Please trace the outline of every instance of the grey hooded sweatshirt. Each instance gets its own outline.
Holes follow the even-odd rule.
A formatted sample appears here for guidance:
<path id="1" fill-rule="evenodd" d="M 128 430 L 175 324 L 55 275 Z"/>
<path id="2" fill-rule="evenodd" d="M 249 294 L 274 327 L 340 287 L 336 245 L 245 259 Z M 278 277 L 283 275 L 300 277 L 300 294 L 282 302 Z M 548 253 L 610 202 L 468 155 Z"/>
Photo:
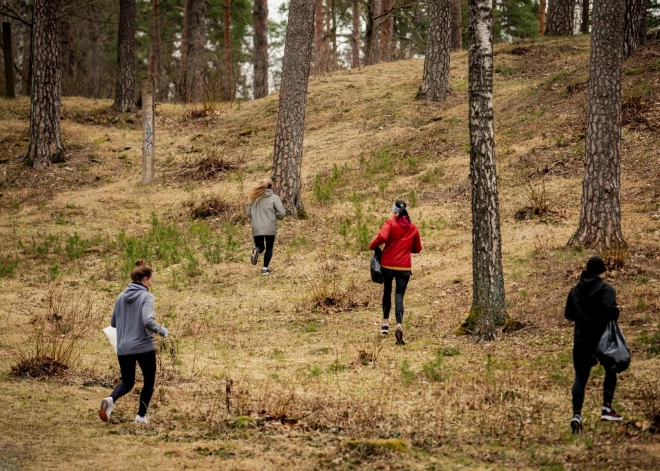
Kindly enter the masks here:
<path id="1" fill-rule="evenodd" d="M 262 198 L 253 203 L 249 204 L 246 210 L 246 214 L 252 221 L 252 228 L 253 236 L 269 236 L 276 235 L 278 228 L 277 219 L 281 220 L 285 217 L 286 213 L 279 196 L 275 195 L 272 190 L 268 189 Z"/>
<path id="2" fill-rule="evenodd" d="M 154 317 L 154 297 L 143 284 L 136 283 L 130 283 L 124 292 L 117 297 L 111 319 L 111 326 L 117 328 L 117 355 L 139 354 L 156 350 L 152 333 L 156 333 L 164 337 L 168 336 L 168 329 L 157 324 Z"/>

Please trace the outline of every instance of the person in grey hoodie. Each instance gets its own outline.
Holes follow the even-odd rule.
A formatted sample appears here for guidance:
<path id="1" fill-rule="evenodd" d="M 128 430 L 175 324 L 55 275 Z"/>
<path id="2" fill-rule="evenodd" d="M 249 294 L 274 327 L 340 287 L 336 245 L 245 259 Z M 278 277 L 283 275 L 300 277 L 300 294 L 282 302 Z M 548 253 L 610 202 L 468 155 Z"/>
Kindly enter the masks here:
<path id="1" fill-rule="evenodd" d="M 262 275 L 269 275 L 271 272 L 269 265 L 272 258 L 275 238 L 278 228 L 277 220 L 285 218 L 286 212 L 279 197 L 273 193 L 271 180 L 265 180 L 250 189 L 248 197 L 249 203 L 246 210 L 246 215 L 252 220 L 252 229 L 255 246 L 252 252 L 251 263 L 256 266 L 260 254 L 265 252 L 262 271 Z"/>
<path id="2" fill-rule="evenodd" d="M 154 297 L 149 291 L 153 282 L 153 270 L 139 259 L 131 273 L 132 283 L 117 297 L 111 319 L 111 326 L 117 328 L 117 352 L 121 373 L 121 383 L 116 386 L 110 396 L 103 399 L 99 411 L 99 416 L 104 422 L 108 421 L 117 400 L 132 390 L 135 382 L 135 374 L 136 362 L 140 367 L 145 381 L 141 392 L 139 409 L 135 419 L 136 423 L 148 423 L 146 412 L 154 390 L 156 371 L 156 350 L 153 333 L 168 337 L 168 329 L 158 324 L 154 318 Z"/>

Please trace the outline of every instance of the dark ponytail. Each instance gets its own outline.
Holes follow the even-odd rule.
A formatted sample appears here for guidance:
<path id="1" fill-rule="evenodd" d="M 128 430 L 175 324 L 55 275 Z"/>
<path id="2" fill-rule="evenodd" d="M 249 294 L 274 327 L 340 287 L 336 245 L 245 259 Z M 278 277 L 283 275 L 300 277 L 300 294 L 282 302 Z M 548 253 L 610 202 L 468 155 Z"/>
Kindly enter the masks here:
<path id="1" fill-rule="evenodd" d="M 144 261 L 142 259 L 135 261 L 135 268 L 131 272 L 130 276 L 133 282 L 137 283 L 141 283 L 145 278 L 149 278 L 152 276 L 153 272 L 152 268 L 146 265 Z"/>
<path id="2" fill-rule="evenodd" d="M 405 217 L 408 221 L 409 223 L 412 222 L 409 215 L 407 211 L 407 207 L 406 203 L 402 200 L 396 200 L 394 204 L 395 207 L 398 208 L 398 217 Z"/>

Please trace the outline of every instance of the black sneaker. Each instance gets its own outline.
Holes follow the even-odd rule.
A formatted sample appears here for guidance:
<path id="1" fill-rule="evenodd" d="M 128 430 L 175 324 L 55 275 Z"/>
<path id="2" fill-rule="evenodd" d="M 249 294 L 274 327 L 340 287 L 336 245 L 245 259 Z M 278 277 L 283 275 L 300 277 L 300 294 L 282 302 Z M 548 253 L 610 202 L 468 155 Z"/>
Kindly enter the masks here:
<path id="1" fill-rule="evenodd" d="M 603 421 L 618 422 L 623 420 L 623 417 L 621 416 L 612 409 L 604 406 L 603 408 L 602 406 L 601 419 Z"/>
<path id="2" fill-rule="evenodd" d="M 260 253 L 258 248 L 256 247 L 254 247 L 252 252 L 251 259 L 250 257 L 251 264 L 256 265 L 258 262 L 259 255 Z"/>
<path id="3" fill-rule="evenodd" d="M 389 333 L 389 325 L 387 324 L 383 324 L 380 330 L 380 333 L 384 335 L 388 335 Z"/>
<path id="4" fill-rule="evenodd" d="M 580 414 L 575 414 L 571 420 L 570 423 L 571 429 L 573 434 L 581 434 L 582 430 L 582 419 Z"/>
<path id="5" fill-rule="evenodd" d="M 263 275 L 270 275 L 271 273 L 271 269 L 266 267 L 263 267 L 261 273 Z"/>
<path id="6" fill-rule="evenodd" d="M 399 327 L 398 326 L 395 332 L 396 342 L 397 345 L 405 345 L 405 341 L 403 339 L 403 330 Z"/>

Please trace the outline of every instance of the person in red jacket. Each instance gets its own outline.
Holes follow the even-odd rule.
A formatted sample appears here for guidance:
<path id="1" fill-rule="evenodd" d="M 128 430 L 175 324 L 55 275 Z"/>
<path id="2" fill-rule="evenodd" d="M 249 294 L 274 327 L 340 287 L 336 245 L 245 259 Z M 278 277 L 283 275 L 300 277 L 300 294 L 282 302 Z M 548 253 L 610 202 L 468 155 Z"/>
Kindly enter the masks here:
<path id="1" fill-rule="evenodd" d="M 389 334 L 389 316 L 391 308 L 391 298 L 393 281 L 395 281 L 395 313 L 397 324 L 396 333 L 396 344 L 404 345 L 402 324 L 404 311 L 403 299 L 411 274 L 411 253 L 418 253 L 422 251 L 422 246 L 420 234 L 418 228 L 412 223 L 407 211 L 406 203 L 401 200 L 396 200 L 392 210 L 394 214 L 393 218 L 386 220 L 375 239 L 370 244 L 370 250 L 380 250 L 379 246 L 384 245 L 381 257 L 381 263 L 384 281 L 384 290 L 382 303 L 383 313 L 383 323 L 381 329 L 381 334 Z"/>

